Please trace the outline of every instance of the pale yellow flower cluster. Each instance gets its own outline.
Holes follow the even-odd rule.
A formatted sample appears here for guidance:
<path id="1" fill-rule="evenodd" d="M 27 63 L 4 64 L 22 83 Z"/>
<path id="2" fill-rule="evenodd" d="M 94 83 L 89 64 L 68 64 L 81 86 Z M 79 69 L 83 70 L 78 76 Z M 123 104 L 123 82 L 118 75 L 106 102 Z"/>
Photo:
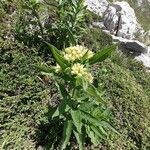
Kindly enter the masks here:
<path id="1" fill-rule="evenodd" d="M 65 59 L 69 61 L 74 62 L 76 60 L 82 60 L 83 57 L 86 53 L 86 58 L 88 58 L 88 59 L 92 57 L 93 57 L 94 53 L 86 48 L 82 46 L 77 45 L 77 46 L 70 47 L 66 48 L 64 53 L 63 54 Z M 78 76 L 79 77 L 84 77 L 84 79 L 85 79 L 90 83 L 94 82 L 93 81 L 93 77 L 92 74 L 88 72 L 87 68 L 85 68 L 83 64 L 78 63 L 74 63 L 71 68 L 71 74 L 74 75 Z M 57 64 L 55 67 L 56 74 L 57 73 L 61 72 L 61 67 Z"/>
<path id="2" fill-rule="evenodd" d="M 77 46 L 69 47 L 65 49 L 64 58 L 69 61 L 73 61 L 82 59 L 82 58 L 87 52 L 87 57 L 88 59 L 92 57 L 94 54 L 93 52 L 82 46 L 78 45 Z"/>
<path id="3" fill-rule="evenodd" d="M 77 63 L 76 63 L 72 66 L 71 71 L 71 73 L 79 76 L 83 76 L 87 71 L 86 67 L 85 69 L 84 66 L 84 65 Z"/>
<path id="4" fill-rule="evenodd" d="M 74 75 L 81 76 L 79 77 L 84 77 L 85 79 L 91 83 L 93 82 L 93 75 L 92 77 L 91 73 L 88 72 L 86 68 L 83 67 L 85 66 L 79 63 L 75 63 L 72 67 L 71 69 L 71 73 Z"/>
<path id="5" fill-rule="evenodd" d="M 57 64 L 56 63 L 55 70 L 57 73 L 61 71 L 61 67 Z"/>

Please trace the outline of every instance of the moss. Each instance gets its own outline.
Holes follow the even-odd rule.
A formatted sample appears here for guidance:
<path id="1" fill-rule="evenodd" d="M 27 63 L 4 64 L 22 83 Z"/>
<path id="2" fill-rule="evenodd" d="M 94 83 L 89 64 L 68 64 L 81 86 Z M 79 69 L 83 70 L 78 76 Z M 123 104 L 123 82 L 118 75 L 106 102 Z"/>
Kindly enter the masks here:
<path id="1" fill-rule="evenodd" d="M 115 60 L 117 60 L 118 61 L 109 60 L 105 61 L 100 67 L 101 68 L 99 71 L 97 78 L 99 82 L 103 87 L 105 89 L 106 97 L 111 102 L 114 115 L 116 121 L 116 125 L 115 125 L 118 129 L 119 132 L 123 134 L 124 138 L 124 140 L 120 139 L 119 141 L 115 139 L 116 140 L 112 145 L 112 147 L 118 147 L 118 143 L 122 150 L 123 149 L 130 149 L 134 148 L 141 149 L 148 149 L 150 145 L 149 145 L 148 141 L 150 137 L 150 133 L 149 129 L 150 123 L 149 119 L 150 117 L 149 113 L 150 109 L 149 107 L 150 103 L 149 98 L 150 100 L 150 95 L 149 90 L 150 84 L 149 80 L 150 78 L 148 73 L 146 73 L 144 67 L 135 61 L 128 58 L 123 57 L 125 58 L 118 56 L 120 55 L 115 55 Z M 125 64 L 126 60 L 128 62 Z M 112 139 L 111 143 L 114 140 Z M 102 71 L 105 70 L 105 72 Z M 141 72 L 141 74 L 138 73 Z"/>
<path id="2" fill-rule="evenodd" d="M 89 25 L 93 23 L 94 22 L 101 22 L 102 21 L 102 17 L 96 14 L 95 13 L 88 10 L 87 9 L 85 19 L 87 24 Z"/>
<path id="3" fill-rule="evenodd" d="M 81 39 L 81 43 L 83 42 L 86 46 L 94 50 L 95 51 L 100 49 L 104 47 L 112 44 L 112 40 L 111 36 L 108 35 L 101 30 L 102 29 L 96 28 L 88 28 L 86 33 L 85 33 Z"/>
<path id="4" fill-rule="evenodd" d="M 0 102 L 1 114 L 0 118 L 1 122 L 2 140 L 3 149 L 34 149 L 36 144 L 33 140 L 33 136 L 35 135 L 36 128 L 40 122 L 40 120 L 44 120 L 44 114 L 47 110 L 47 105 L 49 102 L 49 91 L 46 87 L 37 77 L 39 75 L 37 71 L 32 67 L 42 61 L 38 54 L 31 50 L 25 52 L 12 50 L 14 51 L 5 52 L 1 55 L 0 66 Z"/>

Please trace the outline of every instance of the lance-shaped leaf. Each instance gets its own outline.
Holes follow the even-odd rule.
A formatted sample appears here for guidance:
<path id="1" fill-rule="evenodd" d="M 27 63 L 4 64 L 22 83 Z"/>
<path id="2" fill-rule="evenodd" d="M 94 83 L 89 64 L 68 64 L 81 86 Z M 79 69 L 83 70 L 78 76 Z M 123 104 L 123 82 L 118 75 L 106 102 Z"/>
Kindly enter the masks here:
<path id="1" fill-rule="evenodd" d="M 79 150 L 83 150 L 84 142 L 84 138 L 83 140 L 82 134 L 78 133 L 79 132 L 74 131 L 74 134 L 79 145 Z"/>
<path id="2" fill-rule="evenodd" d="M 73 123 L 72 122 L 71 120 L 67 119 L 64 125 L 63 136 L 62 150 L 66 149 L 66 147 L 68 144 L 71 136 Z"/>
<path id="3" fill-rule="evenodd" d="M 52 116 L 51 114 L 52 119 L 59 116 L 59 117 L 65 113 L 69 111 L 68 110 L 71 108 L 67 105 L 67 101 L 65 101 L 63 100 L 55 110 L 52 114 Z"/>
<path id="4" fill-rule="evenodd" d="M 99 121 L 94 117 L 90 114 L 82 110 L 79 111 L 81 111 L 81 115 L 82 119 L 83 119 L 87 121 L 96 125 L 99 125 Z"/>
<path id="5" fill-rule="evenodd" d="M 82 62 L 85 63 L 88 57 L 88 49 L 85 54 L 84 54 L 82 58 Z"/>
<path id="6" fill-rule="evenodd" d="M 67 92 L 67 91 L 64 87 L 64 85 L 56 81 L 55 84 L 56 85 L 58 90 L 59 90 L 59 92 L 61 95 L 63 99 L 67 99 L 70 98 L 69 92 Z"/>
<path id="7" fill-rule="evenodd" d="M 97 145 L 99 141 L 99 137 L 95 134 L 93 130 L 92 131 L 89 125 L 86 126 L 86 131 L 88 135 L 88 136 L 91 140 L 91 142 L 95 145 Z"/>
<path id="8" fill-rule="evenodd" d="M 117 134 L 121 136 L 121 134 L 113 127 L 107 122 L 105 121 L 101 121 L 101 124 L 106 128 L 111 130 Z"/>
<path id="9" fill-rule="evenodd" d="M 99 128 L 91 125 L 91 128 L 96 135 L 100 138 L 106 140 L 106 135 L 103 134 L 99 129 Z"/>
<path id="10" fill-rule="evenodd" d="M 47 73 L 54 73 L 55 69 L 53 68 L 51 68 L 44 64 L 40 64 L 38 67 L 38 65 L 34 65 L 35 68 L 42 72 Z"/>
<path id="11" fill-rule="evenodd" d="M 90 65 L 95 63 L 100 62 L 106 59 L 111 53 L 113 51 L 116 49 L 116 44 L 113 45 L 108 47 L 107 47 L 96 53 L 89 61 L 89 63 Z"/>
<path id="12" fill-rule="evenodd" d="M 80 109 L 82 118 L 86 120 L 96 126 L 101 127 L 99 128 L 103 134 L 107 134 L 104 130 L 104 128 L 108 130 L 109 129 L 116 133 L 116 134 L 120 135 L 120 133 L 115 130 L 110 124 L 105 121 L 102 121 L 98 120 L 90 114 L 82 110 L 81 111 Z"/>
<path id="13" fill-rule="evenodd" d="M 104 101 L 101 96 L 99 92 L 97 90 L 92 84 L 88 84 L 88 85 L 84 83 L 87 83 L 83 81 L 83 88 L 86 94 L 87 93 L 90 97 L 94 97 L 97 102 L 99 103 L 104 102 Z"/>
<path id="14" fill-rule="evenodd" d="M 69 27 L 66 26 L 67 31 L 68 33 L 69 39 L 72 45 L 76 45 L 76 41 L 74 36 L 72 32 L 69 28 Z"/>
<path id="15" fill-rule="evenodd" d="M 55 82 L 56 85 L 58 89 L 60 94 L 61 94 L 62 98 L 62 99 L 59 105 L 55 111 L 52 115 L 52 118 L 57 117 L 64 114 L 64 113 L 68 111 L 70 107 L 69 107 L 71 102 L 70 102 L 69 98 L 70 100 L 70 96 L 64 87 L 61 83 Z"/>
<path id="16" fill-rule="evenodd" d="M 46 42 L 45 43 L 47 44 L 51 51 L 56 61 L 60 66 L 62 69 L 66 69 L 69 65 L 69 62 L 64 58 L 58 49 L 54 46 Z"/>
<path id="17" fill-rule="evenodd" d="M 79 110 L 74 110 L 76 111 L 72 110 L 71 111 L 71 116 L 73 120 L 73 124 L 74 124 L 78 132 L 81 133 L 82 122 L 81 121 L 82 117 L 81 119 L 81 114 Z"/>

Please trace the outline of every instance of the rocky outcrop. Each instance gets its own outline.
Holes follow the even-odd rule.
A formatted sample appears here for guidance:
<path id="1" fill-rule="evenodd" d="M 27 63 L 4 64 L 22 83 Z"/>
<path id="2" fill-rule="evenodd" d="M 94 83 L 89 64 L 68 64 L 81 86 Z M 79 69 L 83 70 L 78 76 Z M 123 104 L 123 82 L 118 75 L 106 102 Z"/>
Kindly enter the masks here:
<path id="1" fill-rule="evenodd" d="M 147 53 L 143 53 L 140 55 L 134 58 L 137 59 L 135 60 L 141 61 L 144 65 L 145 66 L 149 68 L 150 68 L 150 47 L 148 47 L 148 49 Z"/>
<path id="2" fill-rule="evenodd" d="M 124 1 L 120 2 L 115 2 L 111 4 L 110 4 L 105 0 L 86 0 L 86 4 L 89 6 L 87 8 L 91 11 L 95 12 L 96 14 L 101 15 L 103 14 L 104 20 L 103 18 L 103 22 L 93 22 L 92 26 L 100 27 L 104 32 L 112 36 L 113 41 L 119 43 L 119 47 L 123 52 L 128 53 L 126 52 L 132 53 L 135 58 L 139 61 L 142 61 L 145 66 L 149 68 L 150 68 L 150 46 L 149 48 L 144 44 L 140 42 L 137 40 L 135 40 L 138 34 L 141 38 L 141 41 L 144 41 L 149 44 L 150 40 L 149 32 L 145 32 L 137 21 L 137 19 L 134 11 L 127 2 Z M 138 2 L 143 4 L 144 0 L 138 1 Z"/>
<path id="3" fill-rule="evenodd" d="M 85 5 L 87 5 L 87 9 L 95 13 L 100 16 L 102 16 L 105 11 L 107 8 L 108 4 L 109 4 L 107 0 L 85 0 Z"/>
<path id="4" fill-rule="evenodd" d="M 143 53 L 144 54 L 148 52 L 148 46 L 146 46 L 146 45 L 142 43 L 137 40 L 131 40 L 124 38 L 115 36 L 111 34 L 106 30 L 104 30 L 105 33 L 112 37 L 113 41 L 119 43 L 120 47 L 122 51 L 127 51 L 133 53 L 135 55 L 139 55 Z"/>
<path id="5" fill-rule="evenodd" d="M 121 2 L 115 2 L 110 5 L 109 6 L 106 10 L 104 14 L 104 24 L 108 31 L 109 30 L 113 35 L 129 39 L 134 39 L 135 37 L 135 32 L 136 34 L 141 28 L 138 22 L 137 21 L 136 16 L 134 11 L 127 2 L 123 1 Z"/>
<path id="6" fill-rule="evenodd" d="M 124 53 L 132 53 L 132 54 L 135 58 L 137 60 L 142 62 L 144 66 L 148 67 L 149 69 L 150 67 L 150 47 L 149 47 L 142 43 L 137 40 L 131 40 L 120 37 L 117 37 L 111 34 L 110 33 L 109 31 L 105 30 L 104 31 L 105 33 L 112 37 L 112 38 L 114 42 L 119 44 L 119 49 Z"/>

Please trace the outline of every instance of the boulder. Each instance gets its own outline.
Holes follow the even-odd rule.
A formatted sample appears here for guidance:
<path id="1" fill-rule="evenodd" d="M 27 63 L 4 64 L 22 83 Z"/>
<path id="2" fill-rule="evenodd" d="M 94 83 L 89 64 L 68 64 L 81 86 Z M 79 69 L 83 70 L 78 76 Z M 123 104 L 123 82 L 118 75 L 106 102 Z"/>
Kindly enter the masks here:
<path id="1" fill-rule="evenodd" d="M 127 53 L 132 53 L 135 59 L 142 62 L 144 66 L 145 66 L 150 69 L 150 45 L 149 47 L 142 43 L 136 40 L 131 40 L 120 37 L 117 37 L 111 34 L 110 33 L 109 31 L 105 30 L 103 30 L 105 33 L 112 37 L 112 38 L 114 42 L 114 43 L 118 43 L 119 44 L 119 48 L 122 52 Z"/>
<path id="2" fill-rule="evenodd" d="M 148 47 L 144 44 L 140 42 L 137 40 L 131 40 L 119 37 L 114 36 L 112 35 L 113 40 L 119 43 L 122 50 L 130 51 L 131 52 L 135 54 L 147 53 L 148 51 Z"/>
<path id="3" fill-rule="evenodd" d="M 137 60 L 142 62 L 144 66 L 148 67 L 149 69 L 150 67 L 150 47 L 148 48 L 148 52 L 140 55 L 134 58 Z"/>
<path id="4" fill-rule="evenodd" d="M 95 13 L 100 16 L 103 16 L 103 14 L 107 8 L 107 7 L 109 3 L 108 4 L 107 0 L 85 0 L 85 5 L 87 5 L 87 9 Z"/>
<path id="5" fill-rule="evenodd" d="M 141 38 L 141 41 L 148 41 L 145 43 L 149 44 L 149 40 L 150 36 L 149 37 L 149 32 L 145 32 L 137 21 L 137 19 L 134 11 L 127 2 L 124 1 L 120 2 L 114 2 L 110 4 L 105 0 L 85 0 L 85 4 L 89 10 L 95 13 L 100 16 L 103 16 L 103 22 L 93 22 L 91 26 L 92 27 L 98 27 L 102 29 L 106 33 L 110 36 L 112 36 L 113 41 L 118 43 L 119 45 L 119 49 L 124 52 L 127 53 L 132 53 L 135 59 L 139 60 L 137 61 L 142 61 L 145 66 L 149 68 L 150 68 L 150 46 L 149 48 L 144 44 L 143 43 L 138 41 L 139 40 L 135 40 L 138 34 Z M 138 0 L 139 4 L 143 3 L 144 0 Z"/>
<path id="6" fill-rule="evenodd" d="M 104 14 L 104 24 L 108 31 L 109 30 L 113 35 L 129 39 L 134 39 L 135 37 L 135 32 L 136 34 L 141 28 L 140 24 L 137 21 L 137 19 L 134 11 L 127 2 L 124 1 L 120 2 L 115 2 L 110 5 L 109 5 Z"/>

